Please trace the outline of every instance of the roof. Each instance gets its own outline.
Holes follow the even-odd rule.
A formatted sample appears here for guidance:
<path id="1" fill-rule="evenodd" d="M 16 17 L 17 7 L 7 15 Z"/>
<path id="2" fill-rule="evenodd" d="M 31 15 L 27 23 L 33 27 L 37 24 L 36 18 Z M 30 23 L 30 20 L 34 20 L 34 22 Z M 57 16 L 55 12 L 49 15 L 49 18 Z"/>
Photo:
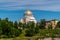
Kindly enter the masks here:
<path id="1" fill-rule="evenodd" d="M 32 15 L 32 12 L 28 9 L 25 13 L 25 14 Z"/>

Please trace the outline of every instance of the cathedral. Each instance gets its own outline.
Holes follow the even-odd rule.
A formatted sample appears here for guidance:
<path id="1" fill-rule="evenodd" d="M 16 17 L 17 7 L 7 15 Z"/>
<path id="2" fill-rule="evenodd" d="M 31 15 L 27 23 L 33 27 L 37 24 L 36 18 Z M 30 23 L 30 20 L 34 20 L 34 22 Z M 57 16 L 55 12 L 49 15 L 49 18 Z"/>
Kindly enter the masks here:
<path id="1" fill-rule="evenodd" d="M 33 23 L 37 24 L 37 21 L 30 10 L 26 10 L 26 12 L 25 12 L 23 17 L 19 22 L 28 24 L 26 23 L 30 22 L 35 22 Z M 50 28 L 55 29 L 57 27 L 57 23 L 60 21 L 56 20 L 49 20 L 51 21 L 46 21 L 46 23 L 45 28 L 48 29 Z M 35 26 L 36 26 L 36 25 L 35 24 Z"/>
<path id="2" fill-rule="evenodd" d="M 24 17 L 20 20 L 21 23 L 25 23 L 32 22 L 37 23 L 37 22 L 32 13 L 30 10 L 28 10 L 24 13 Z"/>

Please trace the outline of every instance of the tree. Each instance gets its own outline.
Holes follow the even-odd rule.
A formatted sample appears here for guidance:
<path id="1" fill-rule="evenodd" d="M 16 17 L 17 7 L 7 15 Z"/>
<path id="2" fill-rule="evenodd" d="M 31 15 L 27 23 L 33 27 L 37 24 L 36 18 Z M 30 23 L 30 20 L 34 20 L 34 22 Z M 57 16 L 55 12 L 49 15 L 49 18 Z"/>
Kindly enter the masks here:
<path id="1" fill-rule="evenodd" d="M 24 32 L 26 32 L 25 36 L 29 36 L 30 37 L 35 35 L 35 30 L 31 29 L 29 29 Z"/>
<path id="2" fill-rule="evenodd" d="M 19 22 L 18 25 L 18 29 L 22 29 L 23 27 L 23 23 Z"/>
<path id="3" fill-rule="evenodd" d="M 33 22 L 28 22 L 27 27 L 29 29 L 34 29 L 35 27 L 35 23 Z"/>
<path id="4" fill-rule="evenodd" d="M 10 37 L 15 37 L 19 36 L 21 32 L 17 29 L 13 27 L 10 27 L 9 30 L 10 30 L 7 36 Z"/>
<path id="5" fill-rule="evenodd" d="M 2 34 L 2 27 L 0 27 L 0 38 Z"/>
<path id="6" fill-rule="evenodd" d="M 22 26 L 23 29 L 27 29 L 27 24 L 25 23 L 23 23 Z"/>
<path id="7" fill-rule="evenodd" d="M 14 23 L 14 26 L 17 30 L 18 28 L 18 24 L 16 20 Z"/>
<path id="8" fill-rule="evenodd" d="M 27 36 L 34 36 L 36 34 L 37 28 L 35 28 L 35 26 L 34 22 L 28 22 L 27 26 L 26 35 Z M 35 29 L 36 29 L 36 30 L 35 31 Z"/>
<path id="9" fill-rule="evenodd" d="M 15 25 L 13 25 L 13 22 L 9 21 L 8 19 L 3 19 L 3 20 L 0 20 L 0 35 L 5 35 L 3 37 L 16 37 L 19 36 L 21 32 L 22 31 L 16 28 L 17 27 L 17 22 L 15 22 Z M 15 27 L 14 27 L 15 26 Z"/>
<path id="10" fill-rule="evenodd" d="M 60 21 L 57 23 L 57 27 L 60 28 Z"/>
<path id="11" fill-rule="evenodd" d="M 40 26 L 39 25 L 40 29 L 45 29 L 46 22 L 45 19 L 41 19 Z"/>
<path id="12" fill-rule="evenodd" d="M 8 18 L 4 18 L 6 19 L 4 20 L 8 22 Z"/>
<path id="13" fill-rule="evenodd" d="M 39 27 L 37 27 L 39 26 L 35 27 L 35 32 L 36 34 L 39 33 Z"/>

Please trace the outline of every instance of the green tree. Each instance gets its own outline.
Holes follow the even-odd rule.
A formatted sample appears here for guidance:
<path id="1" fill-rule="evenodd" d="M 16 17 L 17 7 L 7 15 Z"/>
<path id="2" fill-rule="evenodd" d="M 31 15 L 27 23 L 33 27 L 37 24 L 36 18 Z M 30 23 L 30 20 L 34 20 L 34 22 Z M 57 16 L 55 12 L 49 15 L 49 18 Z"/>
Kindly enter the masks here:
<path id="1" fill-rule="evenodd" d="M 18 24 L 18 28 L 21 29 L 23 28 L 23 23 L 19 22 Z"/>
<path id="2" fill-rule="evenodd" d="M 34 29 L 35 27 L 35 23 L 33 22 L 28 22 L 27 27 L 29 29 Z"/>
<path id="3" fill-rule="evenodd" d="M 5 21 L 8 22 L 8 18 L 5 18 Z"/>
<path id="4" fill-rule="evenodd" d="M 35 35 L 35 30 L 31 29 L 27 30 L 26 29 L 26 33 L 25 36 L 29 36 L 30 37 Z"/>
<path id="5" fill-rule="evenodd" d="M 37 27 L 39 26 L 35 27 L 35 33 L 39 33 L 39 27 Z"/>
<path id="6" fill-rule="evenodd" d="M 2 27 L 0 27 L 0 38 L 2 34 Z"/>
<path id="7" fill-rule="evenodd" d="M 18 24 L 16 20 L 14 23 L 14 26 L 17 30 L 18 28 Z"/>
<path id="8" fill-rule="evenodd" d="M 22 29 L 27 29 L 27 24 L 25 23 L 21 23 L 23 24 L 20 24 Z"/>
<path id="9" fill-rule="evenodd" d="M 10 37 L 16 37 L 20 35 L 20 31 L 17 29 L 13 27 L 10 27 L 9 31 L 10 30 L 7 36 Z"/>
<path id="10" fill-rule="evenodd" d="M 60 21 L 57 23 L 57 27 L 60 28 Z"/>
<path id="11" fill-rule="evenodd" d="M 28 22 L 27 26 L 26 35 L 27 36 L 32 36 L 36 34 L 37 29 L 38 28 L 35 28 L 35 26 L 34 22 Z M 36 29 L 36 32 L 35 30 L 35 29 Z"/>
<path id="12" fill-rule="evenodd" d="M 41 19 L 40 26 L 39 25 L 40 29 L 45 29 L 46 22 L 45 19 Z"/>
<path id="13" fill-rule="evenodd" d="M 17 23 L 16 21 L 15 26 L 14 28 L 13 22 L 10 21 L 6 19 L 2 20 L 0 22 L 0 29 L 1 27 L 0 32 L 1 32 L 0 35 L 2 32 L 2 35 L 6 35 L 2 37 L 16 37 L 20 35 L 21 32 L 22 31 L 16 28 L 17 27 Z"/>

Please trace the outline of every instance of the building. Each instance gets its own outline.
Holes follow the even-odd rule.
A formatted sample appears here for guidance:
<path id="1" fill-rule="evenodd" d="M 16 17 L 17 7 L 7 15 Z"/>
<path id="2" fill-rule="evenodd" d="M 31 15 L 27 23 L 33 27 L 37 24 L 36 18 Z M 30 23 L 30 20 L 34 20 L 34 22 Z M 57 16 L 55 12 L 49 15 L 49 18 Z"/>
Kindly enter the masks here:
<path id="1" fill-rule="evenodd" d="M 51 27 L 53 29 L 55 29 L 57 26 L 58 20 L 52 20 L 50 21 L 46 21 L 46 27 L 45 25 L 46 29 L 47 29 Z"/>
<path id="2" fill-rule="evenodd" d="M 36 25 L 37 22 L 32 13 L 30 10 L 27 10 L 24 14 L 24 16 L 19 22 L 28 24 L 26 23 L 30 22 L 34 22 Z M 48 29 L 50 28 L 55 29 L 57 26 L 58 20 L 49 20 L 51 21 L 46 21 L 46 23 L 45 28 Z"/>
<path id="3" fill-rule="evenodd" d="M 37 22 L 32 13 L 30 10 L 28 10 L 24 13 L 24 17 L 19 21 L 22 23 L 27 23 L 31 21 L 32 22 L 37 23 Z"/>

